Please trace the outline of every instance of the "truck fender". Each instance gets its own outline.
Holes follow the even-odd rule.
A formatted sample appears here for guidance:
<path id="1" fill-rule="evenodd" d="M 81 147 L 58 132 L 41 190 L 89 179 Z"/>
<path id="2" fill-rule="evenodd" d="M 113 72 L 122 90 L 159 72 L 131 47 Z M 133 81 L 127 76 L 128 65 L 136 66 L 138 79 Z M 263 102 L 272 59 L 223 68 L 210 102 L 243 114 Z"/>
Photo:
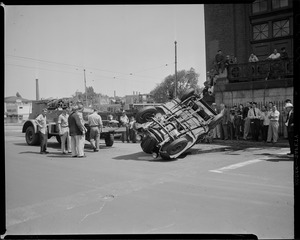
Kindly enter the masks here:
<path id="1" fill-rule="evenodd" d="M 33 126 L 34 128 L 35 133 L 37 133 L 38 129 L 37 125 L 35 120 L 31 119 L 32 120 L 27 120 L 24 124 L 22 129 L 22 133 L 25 133 L 27 128 L 30 126 Z"/>

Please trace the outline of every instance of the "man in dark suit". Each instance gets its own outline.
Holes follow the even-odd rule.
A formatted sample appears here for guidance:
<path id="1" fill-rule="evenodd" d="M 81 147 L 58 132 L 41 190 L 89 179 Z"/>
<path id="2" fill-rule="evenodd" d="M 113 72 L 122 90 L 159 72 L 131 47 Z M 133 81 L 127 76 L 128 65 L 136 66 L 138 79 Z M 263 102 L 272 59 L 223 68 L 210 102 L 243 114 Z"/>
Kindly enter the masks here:
<path id="1" fill-rule="evenodd" d="M 79 115 L 77 114 L 78 108 L 78 106 L 74 106 L 72 109 L 72 113 L 69 115 L 68 122 L 71 139 L 71 145 L 72 153 L 72 157 L 85 157 L 83 150 L 83 148 L 81 145 L 83 141 L 80 139 L 85 138 L 85 128 L 80 119 Z"/>
<path id="2" fill-rule="evenodd" d="M 289 155 L 293 155 L 294 153 L 294 133 L 293 129 L 294 125 L 293 112 L 293 107 L 292 103 L 287 103 L 285 106 L 285 108 L 287 112 L 287 118 L 285 124 L 287 128 L 289 144 L 290 146 L 290 153 L 287 154 Z"/>

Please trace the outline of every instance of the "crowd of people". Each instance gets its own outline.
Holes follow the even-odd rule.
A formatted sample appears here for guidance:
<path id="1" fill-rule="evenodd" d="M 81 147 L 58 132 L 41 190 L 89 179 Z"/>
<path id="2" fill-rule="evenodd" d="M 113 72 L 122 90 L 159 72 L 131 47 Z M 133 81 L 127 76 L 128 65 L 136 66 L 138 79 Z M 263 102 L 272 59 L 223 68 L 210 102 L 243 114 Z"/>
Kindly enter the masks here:
<path id="1" fill-rule="evenodd" d="M 225 104 L 221 103 L 219 109 L 215 103 L 212 104 L 212 107 L 216 113 L 223 113 L 222 122 L 213 129 L 213 138 L 225 140 L 242 140 L 250 140 L 250 134 L 253 141 L 257 141 L 261 140 L 267 143 L 276 143 L 278 139 L 279 120 L 280 114 L 276 106 L 273 102 L 269 102 L 267 106 L 263 106 L 259 109 L 256 102 L 248 102 L 246 106 L 241 104 L 230 109 L 227 108 Z M 291 155 L 295 152 L 292 145 L 293 119 L 293 107 L 291 100 L 287 99 L 285 103 L 285 109 L 287 116 L 285 120 L 285 124 L 287 128 L 288 138 L 291 146 Z"/>
<path id="2" fill-rule="evenodd" d="M 83 117 L 83 105 L 80 101 L 71 107 L 62 107 L 62 113 L 58 116 L 58 120 L 57 122 L 61 145 L 61 150 L 62 154 L 71 153 L 72 157 L 78 157 L 80 158 L 85 157 L 84 151 L 85 141 L 85 136 L 87 131 Z M 88 116 L 87 124 L 89 125 L 90 133 L 89 137 L 91 146 L 94 152 L 99 152 L 100 136 L 103 126 L 102 119 L 95 108 L 94 112 Z M 47 150 L 47 141 L 48 137 L 47 122 L 47 108 L 44 108 L 41 114 L 37 116 L 35 120 L 37 125 L 40 138 L 40 153 L 45 154 L 49 153 Z M 120 126 L 125 127 L 126 131 L 123 132 L 121 138 L 122 142 L 128 142 L 132 141 L 134 144 L 136 141 L 136 132 L 134 128 L 135 119 L 132 115 L 129 120 L 124 110 L 120 119 L 120 125 Z M 110 122 L 119 123 L 117 120 L 113 120 L 112 114 L 108 118 Z"/>

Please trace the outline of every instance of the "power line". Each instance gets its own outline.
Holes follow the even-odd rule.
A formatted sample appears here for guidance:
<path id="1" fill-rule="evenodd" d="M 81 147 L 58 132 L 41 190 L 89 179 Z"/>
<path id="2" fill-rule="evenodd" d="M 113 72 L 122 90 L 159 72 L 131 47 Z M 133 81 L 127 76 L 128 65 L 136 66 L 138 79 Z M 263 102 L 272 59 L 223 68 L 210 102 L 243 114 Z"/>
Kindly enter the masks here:
<path id="1" fill-rule="evenodd" d="M 73 72 L 69 72 L 65 71 L 57 70 L 42 68 L 38 67 L 37 69 L 37 67 L 33 67 L 21 65 L 16 64 L 6 63 L 5 65 L 17 66 L 20 67 L 33 69 L 40 70 L 52 71 L 53 73 L 53 71 L 57 72 L 61 72 L 73 74 L 80 75 L 78 74 L 82 75 L 79 73 Z"/>
<path id="2" fill-rule="evenodd" d="M 136 75 L 136 73 L 144 72 L 147 71 L 164 67 L 168 66 L 171 63 L 169 63 L 155 67 L 144 69 L 139 71 L 135 71 L 132 73 L 126 73 L 114 71 L 106 70 L 93 67 L 85 67 L 80 65 L 70 64 L 58 62 L 45 60 L 28 57 L 12 55 L 10 54 L 6 54 L 6 56 L 23 59 L 28 60 L 41 62 L 51 64 L 62 65 L 79 68 L 86 69 L 98 70 L 99 71 L 112 73 L 122 75 L 127 75 L 131 76 L 134 75 L 140 77 L 144 77 L 146 76 Z M 78 70 L 77 68 L 76 70 Z"/>

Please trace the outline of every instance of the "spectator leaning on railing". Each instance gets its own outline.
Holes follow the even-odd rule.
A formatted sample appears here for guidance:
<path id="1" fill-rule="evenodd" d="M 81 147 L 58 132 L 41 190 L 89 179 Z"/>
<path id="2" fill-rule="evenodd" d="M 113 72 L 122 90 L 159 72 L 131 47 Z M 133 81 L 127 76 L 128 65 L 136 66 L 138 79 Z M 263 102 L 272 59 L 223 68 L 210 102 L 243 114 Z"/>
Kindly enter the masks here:
<path id="1" fill-rule="evenodd" d="M 277 52 L 277 49 L 274 49 L 273 53 L 269 56 L 268 55 L 267 60 L 275 60 L 279 59 L 281 55 L 279 55 L 281 54 Z"/>
<path id="2" fill-rule="evenodd" d="M 289 58 L 287 53 L 285 47 L 283 47 L 281 48 L 280 59 L 283 60 L 288 60 Z"/>
<path id="3" fill-rule="evenodd" d="M 256 55 L 255 56 L 252 52 L 251 54 L 248 61 L 251 62 L 258 62 L 259 60 Z"/>

